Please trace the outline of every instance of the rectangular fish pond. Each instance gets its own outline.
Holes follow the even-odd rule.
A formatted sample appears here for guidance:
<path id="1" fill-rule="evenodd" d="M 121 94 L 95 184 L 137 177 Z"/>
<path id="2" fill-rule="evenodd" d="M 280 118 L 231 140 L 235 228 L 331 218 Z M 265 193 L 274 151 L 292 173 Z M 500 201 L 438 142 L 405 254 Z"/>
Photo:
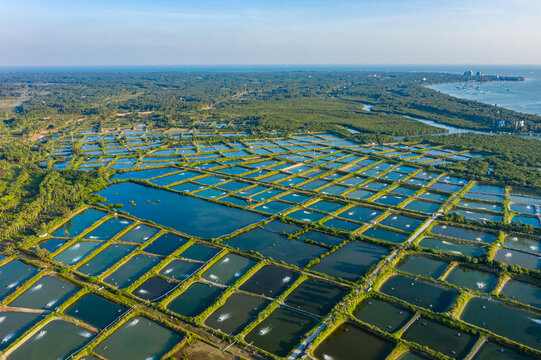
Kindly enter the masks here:
<path id="1" fill-rule="evenodd" d="M 107 203 L 124 205 L 123 210 L 139 218 L 146 219 L 188 234 L 194 236 L 205 238 L 216 238 L 228 234 L 264 219 L 262 215 L 234 208 L 229 208 L 225 206 L 196 198 L 182 195 L 164 190 L 152 188 L 137 184 L 127 182 L 114 185 L 97 193 L 107 199 Z"/>

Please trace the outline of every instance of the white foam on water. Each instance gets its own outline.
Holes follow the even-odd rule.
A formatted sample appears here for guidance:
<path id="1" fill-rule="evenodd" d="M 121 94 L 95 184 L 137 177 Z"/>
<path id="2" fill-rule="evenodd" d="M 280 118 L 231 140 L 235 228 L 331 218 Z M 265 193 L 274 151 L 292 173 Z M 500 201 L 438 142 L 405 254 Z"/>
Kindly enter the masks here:
<path id="1" fill-rule="evenodd" d="M 18 280 L 17 282 L 14 282 L 8 285 L 7 288 L 10 289 L 17 286 L 19 284 Z"/>
<path id="2" fill-rule="evenodd" d="M 530 320 L 538 325 L 541 325 L 541 319 L 533 318 L 529 318 Z"/>
<path id="3" fill-rule="evenodd" d="M 209 278 L 213 280 L 218 280 L 219 278 L 219 277 L 213 274 L 211 274 L 210 273 Z"/>
<path id="4" fill-rule="evenodd" d="M 46 307 L 49 308 L 53 306 L 58 300 L 59 299 L 55 299 L 50 301 L 46 304 Z"/>
<path id="5" fill-rule="evenodd" d="M 76 243 L 78 244 L 73 245 L 70 250 L 76 250 L 80 248 L 80 243 Z"/>
<path id="6" fill-rule="evenodd" d="M 146 294 L 149 292 L 147 290 L 141 289 L 137 291 L 142 294 Z"/>
<path id="7" fill-rule="evenodd" d="M 43 286 L 43 284 L 37 284 L 31 288 L 30 291 L 35 291 L 40 290 Z"/>
<path id="8" fill-rule="evenodd" d="M 229 259 L 231 258 L 227 257 L 223 259 L 222 262 L 223 263 L 227 263 L 231 260 Z"/>
<path id="9" fill-rule="evenodd" d="M 0 316 L 0 324 L 2 324 L 5 320 L 7 317 L 5 316 Z"/>
<path id="10" fill-rule="evenodd" d="M 2 339 L 1 343 L 5 343 L 11 340 L 15 335 L 15 333 L 11 333 L 7 335 Z"/>
<path id="11" fill-rule="evenodd" d="M 329 355 L 325 354 L 322 355 L 322 356 L 324 360 L 333 360 L 333 357 Z"/>
<path id="12" fill-rule="evenodd" d="M 505 255 L 506 258 L 508 258 L 512 257 L 512 253 L 511 252 L 507 252 Z"/>
<path id="13" fill-rule="evenodd" d="M 231 315 L 228 313 L 224 313 L 219 316 L 217 320 L 218 322 L 222 322 L 230 318 Z"/>
<path id="14" fill-rule="evenodd" d="M 37 335 L 34 340 L 38 340 L 42 338 L 47 334 L 47 330 L 41 330 Z"/>
<path id="15" fill-rule="evenodd" d="M 170 269 L 167 269 L 163 272 L 166 274 L 172 273 L 171 272 L 175 269 L 172 268 L 168 268 Z"/>
<path id="16" fill-rule="evenodd" d="M 260 329 L 258 333 L 261 336 L 263 336 L 269 333 L 269 332 L 273 329 L 269 327 L 265 327 L 261 329 Z"/>
<path id="17" fill-rule="evenodd" d="M 93 334 L 91 332 L 87 331 L 82 331 L 84 332 L 80 332 L 79 335 L 85 338 L 90 338 Z"/>
<path id="18" fill-rule="evenodd" d="M 75 263 L 79 261 L 82 257 L 83 256 L 79 256 L 74 258 L 71 260 L 71 263 Z"/>
<path id="19" fill-rule="evenodd" d="M 481 289 L 485 288 L 486 284 L 487 283 L 481 282 L 476 282 L 476 284 L 477 288 Z"/>
<path id="20" fill-rule="evenodd" d="M 127 326 L 134 326 L 138 324 L 139 320 L 140 319 L 135 319 L 131 321 Z"/>
<path id="21" fill-rule="evenodd" d="M 281 281 L 281 282 L 285 284 L 286 283 L 288 283 L 291 279 L 291 277 L 289 276 L 284 277 Z"/>

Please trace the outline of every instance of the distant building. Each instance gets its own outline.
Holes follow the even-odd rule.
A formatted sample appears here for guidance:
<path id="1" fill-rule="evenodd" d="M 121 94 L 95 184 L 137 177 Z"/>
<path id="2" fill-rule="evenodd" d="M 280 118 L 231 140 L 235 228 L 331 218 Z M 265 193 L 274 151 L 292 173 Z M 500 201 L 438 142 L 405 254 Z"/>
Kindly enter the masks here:
<path id="1" fill-rule="evenodd" d="M 510 119 L 509 121 L 510 125 L 514 126 L 515 127 L 523 127 L 525 124 L 524 120 Z"/>
<path id="2" fill-rule="evenodd" d="M 467 71 L 465 71 L 464 74 L 464 76 L 473 76 L 474 74 L 475 73 L 471 70 Z"/>
<path id="3" fill-rule="evenodd" d="M 476 76 L 483 76 L 483 73 L 479 71 L 476 73 Z"/>
<path id="4" fill-rule="evenodd" d="M 498 121 L 498 127 L 505 127 L 505 119 L 501 119 L 499 120 Z"/>

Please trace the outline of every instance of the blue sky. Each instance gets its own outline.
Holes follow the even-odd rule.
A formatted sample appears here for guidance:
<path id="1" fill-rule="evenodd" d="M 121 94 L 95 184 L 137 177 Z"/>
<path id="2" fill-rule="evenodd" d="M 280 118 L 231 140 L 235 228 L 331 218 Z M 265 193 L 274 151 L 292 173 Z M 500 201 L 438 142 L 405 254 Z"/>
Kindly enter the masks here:
<path id="1" fill-rule="evenodd" d="M 0 66 L 181 65 L 260 64 L 541 64 L 541 0 L 356 0 L 295 0 L 253 1 L 203 0 L 192 1 L 174 0 L 121 1 L 109 0 L 0 0 L 2 19 L 0 23 Z"/>

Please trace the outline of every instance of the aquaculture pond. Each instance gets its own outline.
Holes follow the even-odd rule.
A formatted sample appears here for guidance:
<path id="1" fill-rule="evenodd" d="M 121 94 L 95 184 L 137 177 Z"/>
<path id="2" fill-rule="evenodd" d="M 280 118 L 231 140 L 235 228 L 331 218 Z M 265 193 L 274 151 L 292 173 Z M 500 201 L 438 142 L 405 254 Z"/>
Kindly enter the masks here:
<path id="1" fill-rule="evenodd" d="M 414 313 L 401 307 L 376 298 L 369 298 L 362 301 L 356 308 L 353 313 L 354 316 L 361 321 L 377 327 L 386 332 L 392 333 L 402 328 L 413 316 Z"/>
<path id="2" fill-rule="evenodd" d="M 0 311 L 0 352 L 6 348 L 21 335 L 22 335 L 45 316 L 46 314 L 5 311 Z"/>
<path id="3" fill-rule="evenodd" d="M 476 336 L 470 333 L 448 327 L 438 322 L 420 316 L 405 332 L 402 337 L 404 340 L 411 341 L 430 348 L 447 356 L 454 359 L 463 359 L 469 352 L 477 340 Z"/>
<path id="4" fill-rule="evenodd" d="M 66 358 L 80 349 L 88 343 L 95 337 L 96 333 L 77 325 L 61 320 L 54 320 L 48 323 L 7 357 L 10 360 L 54 360 Z"/>
<path id="5" fill-rule="evenodd" d="M 104 281 L 120 289 L 126 288 L 147 272 L 152 268 L 160 263 L 163 259 L 154 256 L 143 254 L 137 254 L 126 262 L 104 279 Z"/>
<path id="6" fill-rule="evenodd" d="M 260 323 L 249 333 L 245 337 L 246 342 L 251 343 L 255 346 L 278 356 L 283 357 L 292 351 L 294 347 L 298 344 L 308 331 L 310 331 L 318 322 L 318 318 L 281 306 L 280 306 Z"/>
<path id="7" fill-rule="evenodd" d="M 402 215 L 397 215 L 391 214 L 381 221 L 380 220 L 380 224 L 390 227 L 398 229 L 404 231 L 412 232 L 424 222 L 424 219 L 419 219 L 406 216 Z"/>
<path id="8" fill-rule="evenodd" d="M 189 286 L 183 293 L 172 300 L 167 306 L 168 309 L 178 314 L 189 317 L 194 317 L 198 315 L 202 312 L 214 302 L 218 296 L 222 293 L 224 289 L 207 283 L 197 282 Z"/>
<path id="9" fill-rule="evenodd" d="M 381 286 L 380 291 L 386 294 L 397 298 L 418 306 L 437 312 L 446 312 L 454 302 L 458 294 L 455 290 L 421 280 L 418 280 L 400 275 L 394 275 Z"/>
<path id="10" fill-rule="evenodd" d="M 421 200 L 413 200 L 405 205 L 404 208 L 406 209 L 413 210 L 429 214 L 433 213 L 437 211 L 441 205 L 440 203 L 435 203 L 427 201 Z"/>
<path id="11" fill-rule="evenodd" d="M 90 253 L 95 250 L 104 244 L 100 241 L 79 241 L 56 255 L 53 259 L 65 265 L 73 265 L 79 262 Z"/>
<path id="12" fill-rule="evenodd" d="M 350 360 L 353 356 L 358 359 L 383 360 L 390 354 L 395 346 L 395 344 L 387 340 L 377 336 L 353 324 L 347 323 L 343 323 L 336 328 L 333 332 L 324 339 L 314 352 L 315 356 L 321 360 Z"/>
<path id="13" fill-rule="evenodd" d="M 115 174 L 111 180 L 116 180 L 137 179 L 144 180 L 180 171 L 178 168 L 163 167 L 165 168 L 152 169 L 136 171 L 129 171 L 119 174 Z"/>
<path id="14" fill-rule="evenodd" d="M 460 316 L 462 320 L 473 325 L 486 329 L 494 333 L 541 351 L 541 314 L 529 312 L 507 304 L 478 297 L 473 297 L 467 304 Z"/>
<path id="15" fill-rule="evenodd" d="M 430 277 L 436 279 L 442 275 L 449 265 L 447 262 L 430 257 L 426 256 L 419 255 L 409 254 L 398 261 L 395 267 L 399 270 L 415 275 L 420 275 L 426 277 Z"/>
<path id="16" fill-rule="evenodd" d="M 516 235 L 510 235 L 505 238 L 504 243 L 505 246 L 511 248 L 519 250 L 537 253 L 541 255 L 541 238 L 533 238 L 524 236 Z"/>
<path id="17" fill-rule="evenodd" d="M 103 218 L 107 213 L 93 209 L 86 209 L 81 212 L 73 217 L 65 223 L 55 231 L 53 232 L 52 236 L 69 237 L 75 237 L 79 235 L 97 221 Z"/>
<path id="18" fill-rule="evenodd" d="M 225 244 L 235 248 L 247 251 L 253 250 L 263 255 L 263 256 L 272 258 L 278 261 L 281 261 L 301 267 L 305 267 L 311 259 L 315 258 L 328 251 L 327 249 L 309 244 L 298 240 L 289 240 L 284 236 L 278 233 L 262 228 L 256 228 L 246 233 L 244 233 L 226 241 Z"/>
<path id="19" fill-rule="evenodd" d="M 517 280 L 513 279 L 509 279 L 504 285 L 500 292 L 500 294 L 505 296 L 510 299 L 520 302 L 524 304 L 539 308 L 541 308 L 541 286 L 536 284 Z"/>
<path id="20" fill-rule="evenodd" d="M 363 236 L 366 236 L 377 240 L 381 240 L 390 242 L 395 243 L 402 243 L 408 239 L 409 235 L 399 232 L 389 230 L 378 227 L 371 227 L 362 233 Z"/>
<path id="21" fill-rule="evenodd" d="M 216 309 L 205 321 L 206 325 L 227 334 L 231 334 L 236 335 L 246 326 L 254 320 L 260 312 L 270 304 L 270 301 L 262 298 L 248 295 L 241 293 L 233 293 L 220 308 Z"/>
<path id="22" fill-rule="evenodd" d="M 369 267 L 377 263 L 385 256 L 389 253 L 388 249 L 378 245 L 357 241 L 351 241 L 331 254 L 323 258 L 315 265 L 310 268 L 311 270 L 347 280 L 351 281 L 355 281 L 364 274 Z"/>
<path id="23" fill-rule="evenodd" d="M 179 283 L 174 281 L 164 279 L 160 277 L 151 277 L 143 282 L 138 288 L 133 291 L 133 294 L 139 297 L 139 298 L 153 302 L 157 302 L 163 299 L 179 285 Z"/>
<path id="24" fill-rule="evenodd" d="M 102 329 L 106 327 L 124 314 L 128 310 L 125 306 L 118 305 L 95 294 L 86 294 L 64 311 L 65 314 L 81 320 L 97 328 Z"/>
<path id="25" fill-rule="evenodd" d="M 40 249 L 50 252 L 48 253 L 53 253 L 57 251 L 59 249 L 68 241 L 67 239 L 57 238 L 50 238 L 39 243 L 38 246 Z"/>
<path id="26" fill-rule="evenodd" d="M 273 265 L 268 265 L 261 268 L 241 285 L 239 289 L 248 292 L 273 298 L 279 297 L 286 289 L 298 279 L 299 274 L 292 271 L 284 267 Z"/>
<path id="27" fill-rule="evenodd" d="M 39 271 L 35 268 L 27 265 L 19 260 L 14 260 L 0 267 L 0 300 L 1 300 L 16 290 L 18 286 L 22 285 L 25 281 L 29 279 Z"/>
<path id="28" fill-rule="evenodd" d="M 130 253 L 138 247 L 136 245 L 116 244 L 112 244 L 100 252 L 95 256 L 87 262 L 80 266 L 77 270 L 82 273 L 89 276 L 96 276 L 101 274 Z"/>
<path id="29" fill-rule="evenodd" d="M 367 223 L 369 222 L 383 213 L 383 211 L 376 209 L 364 207 L 357 206 L 349 209 L 339 214 L 340 217 L 351 220 Z"/>
<path id="30" fill-rule="evenodd" d="M 183 245 L 187 243 L 187 239 L 171 233 L 167 233 L 159 237 L 153 241 L 147 246 L 144 248 L 144 252 L 156 255 L 167 256 L 174 252 Z"/>
<path id="31" fill-rule="evenodd" d="M 143 317 L 135 317 L 124 324 L 93 349 L 99 355 L 109 359 L 129 360 L 136 359 L 144 360 L 153 359 L 158 359 L 167 353 L 177 344 L 182 340 L 184 336 Z"/>
<path id="32" fill-rule="evenodd" d="M 142 224 L 138 224 L 131 229 L 126 233 L 119 238 L 119 241 L 133 243 L 141 244 L 152 238 L 154 236 L 159 232 L 159 229 Z"/>
<path id="33" fill-rule="evenodd" d="M 78 291 L 77 287 L 53 276 L 47 275 L 41 278 L 9 304 L 9 306 L 15 307 L 41 309 L 46 310 L 53 310 Z"/>
<path id="34" fill-rule="evenodd" d="M 532 358 L 524 354 L 519 353 L 516 351 L 506 348 L 494 343 L 490 342 L 486 342 L 476 354 L 473 359 L 476 360 L 531 360 Z"/>
<path id="35" fill-rule="evenodd" d="M 481 256 L 486 253 L 486 249 L 481 247 L 473 246 L 452 241 L 433 238 L 424 238 L 419 241 L 419 246 L 424 247 L 457 255 L 468 256 L 476 257 Z"/>
<path id="36" fill-rule="evenodd" d="M 176 280 L 183 280 L 188 278 L 205 264 L 201 262 L 197 262 L 181 260 L 177 259 L 178 260 L 174 260 L 164 267 L 160 272 L 160 274 Z"/>
<path id="37" fill-rule="evenodd" d="M 231 285 L 235 282 L 251 268 L 256 264 L 256 261 L 246 257 L 234 254 L 227 254 L 210 267 L 202 276 L 203 279 L 219 284 L 227 286 Z"/>
<path id="38" fill-rule="evenodd" d="M 430 230 L 434 234 L 441 235 L 455 238 L 463 240 L 473 241 L 487 243 L 491 243 L 497 239 L 497 235 L 495 234 L 472 230 L 467 229 L 459 227 L 447 225 L 436 225 Z"/>
<path id="39" fill-rule="evenodd" d="M 89 233 L 85 235 L 85 239 L 98 240 L 108 240 L 112 239 L 115 235 L 126 228 L 133 223 L 132 221 L 127 219 L 121 218 L 110 218 Z"/>
<path id="40" fill-rule="evenodd" d="M 399 356 L 397 360 L 430 360 L 426 357 L 413 352 L 407 352 Z"/>
<path id="41" fill-rule="evenodd" d="M 185 250 L 179 255 L 180 257 L 192 260 L 205 262 L 209 260 L 215 256 L 219 253 L 220 249 L 213 247 L 201 244 L 193 244 Z"/>
<path id="42" fill-rule="evenodd" d="M 541 257 L 537 255 L 510 249 L 498 249 L 495 255 L 494 259 L 510 265 L 517 265 L 535 270 L 541 270 Z"/>
<path id="43" fill-rule="evenodd" d="M 311 230 L 307 232 L 299 235 L 299 240 L 306 241 L 304 240 L 309 240 L 329 247 L 336 246 L 342 243 L 347 240 L 345 238 L 327 234 Z"/>
<path id="44" fill-rule="evenodd" d="M 347 290 L 323 282 L 312 280 L 306 280 L 293 290 L 285 299 L 285 304 L 291 307 L 320 316 L 324 316 L 347 294 Z"/>
<path id="45" fill-rule="evenodd" d="M 152 188 L 137 184 L 127 183 L 117 184 L 99 192 L 98 194 L 108 199 L 108 203 L 124 205 L 124 210 L 137 217 L 153 221 L 160 224 L 191 235 L 206 238 L 216 238 L 231 233 L 236 230 L 265 219 L 262 215 L 234 208 L 231 208 L 197 198 L 186 196 L 164 190 Z M 129 202 L 133 201 L 135 206 Z"/>
<path id="46" fill-rule="evenodd" d="M 492 292 L 498 281 L 498 277 L 494 274 L 489 272 L 473 269 L 463 266 L 455 266 L 444 280 L 449 283 L 486 293 Z"/>

